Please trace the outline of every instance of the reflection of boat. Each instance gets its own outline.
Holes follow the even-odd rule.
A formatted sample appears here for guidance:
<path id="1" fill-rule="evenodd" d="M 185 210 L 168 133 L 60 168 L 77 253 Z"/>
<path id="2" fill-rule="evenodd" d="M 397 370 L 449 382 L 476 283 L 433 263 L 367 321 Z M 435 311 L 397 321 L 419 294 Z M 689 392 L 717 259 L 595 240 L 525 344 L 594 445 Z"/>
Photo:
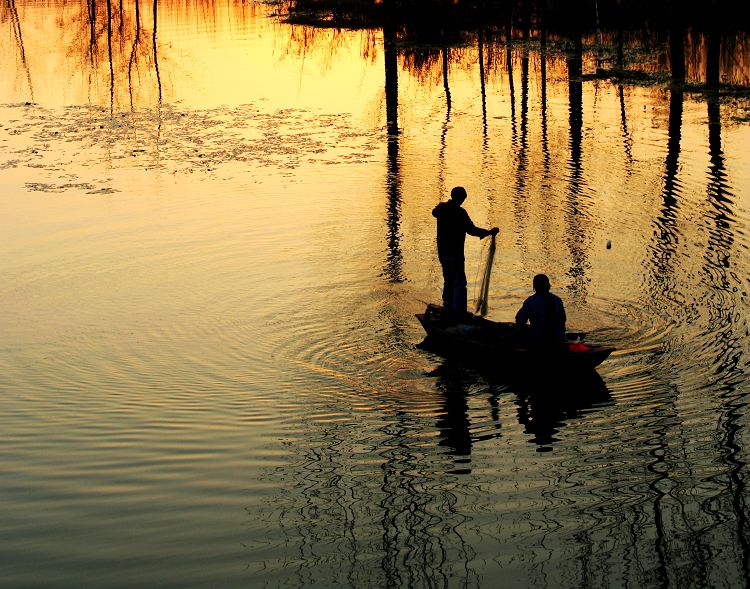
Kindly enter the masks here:
<path id="1" fill-rule="evenodd" d="M 542 379 L 541 383 L 534 379 L 519 379 L 514 381 L 513 388 L 516 394 L 517 420 L 524 428 L 524 432 L 530 436 L 529 441 L 537 446 L 537 452 L 552 451 L 554 444 L 562 438 L 564 428 L 574 420 L 583 419 L 586 415 L 590 419 L 592 413 L 602 407 L 614 402 L 605 383 L 593 368 L 584 372 L 575 372 L 575 378 L 566 378 Z"/>
<path id="2" fill-rule="evenodd" d="M 445 311 L 441 306 L 428 304 L 425 312 L 416 315 L 428 335 L 422 347 L 465 357 L 487 368 L 501 368 L 505 370 L 516 368 L 526 369 L 538 367 L 546 369 L 551 367 L 568 371 L 589 370 L 599 366 L 616 348 L 588 343 L 581 344 L 582 333 L 568 333 L 569 342 L 560 352 L 542 354 L 528 346 L 528 326 L 519 326 L 514 323 L 496 322 L 468 313 L 459 317 Z"/>

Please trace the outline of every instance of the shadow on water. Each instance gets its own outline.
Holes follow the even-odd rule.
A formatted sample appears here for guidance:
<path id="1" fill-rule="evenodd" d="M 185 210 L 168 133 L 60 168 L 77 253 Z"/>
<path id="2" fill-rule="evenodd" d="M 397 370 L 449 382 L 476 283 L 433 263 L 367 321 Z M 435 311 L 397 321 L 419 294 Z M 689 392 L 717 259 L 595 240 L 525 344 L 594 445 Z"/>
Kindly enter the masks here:
<path id="1" fill-rule="evenodd" d="M 538 445 L 537 452 L 551 452 L 555 442 L 559 441 L 558 434 L 569 420 L 581 418 L 588 412 L 614 402 L 605 382 L 595 370 L 590 370 L 568 374 L 557 373 L 541 376 L 545 371 L 520 372 L 512 367 L 498 368 L 473 364 L 465 358 L 446 356 L 438 367 L 428 374 L 436 378 L 436 387 L 444 396 L 444 412 L 438 424 L 442 439 L 441 444 L 451 448 L 453 456 L 462 457 L 462 464 L 468 465 L 472 445 L 480 441 L 501 436 L 501 426 L 497 409 L 497 395 L 502 394 L 514 394 L 516 401 L 518 423 L 524 427 L 524 432 L 530 436 L 529 442 Z M 470 389 L 479 383 L 483 383 L 488 392 L 488 412 L 494 431 L 476 435 L 472 434 L 467 401 Z M 438 354 L 445 354 L 427 338 L 417 346 L 423 350 Z M 467 465 L 465 472 L 470 472 Z"/>
<path id="2" fill-rule="evenodd" d="M 490 444 L 504 435 L 499 403 L 509 395 L 514 395 L 518 422 L 539 452 L 550 452 L 562 437 L 561 432 L 572 420 L 581 420 L 612 401 L 606 386 L 596 372 L 564 389 L 558 383 L 541 388 L 539 383 L 484 375 L 455 360 L 446 357 L 431 374 L 438 395 L 420 411 L 381 398 L 377 428 L 349 419 L 327 419 L 316 424 L 305 435 L 305 442 L 295 446 L 296 459 L 279 474 L 289 483 L 289 496 L 280 497 L 274 533 L 294 551 L 295 556 L 275 565 L 293 580 L 287 586 L 338 586 L 423 587 L 481 586 L 483 565 L 477 558 L 474 534 L 486 534 L 479 529 L 471 499 L 467 505 L 466 491 L 473 488 L 472 454 L 479 444 Z"/>
<path id="3" fill-rule="evenodd" d="M 479 376 L 459 364 L 445 361 L 428 375 L 436 378 L 435 387 L 441 393 L 443 401 L 436 424 L 440 437 L 439 446 L 447 448 L 449 455 L 453 457 L 455 466 L 451 472 L 455 474 L 470 474 L 472 446 L 479 440 L 472 434 L 469 403 L 470 388 L 476 386 Z M 497 414 L 490 403 L 491 421 L 493 430 L 491 434 L 483 433 L 481 439 L 501 436 L 501 425 Z"/>
<path id="4" fill-rule="evenodd" d="M 441 373 L 435 386 L 444 394 L 444 403 L 441 409 L 443 414 L 436 420 L 441 439 L 439 443 L 440 446 L 449 448 L 449 454 L 455 457 L 456 468 L 453 472 L 460 474 L 470 473 L 470 458 L 472 447 L 472 439 L 470 428 L 469 410 L 466 389 L 467 382 L 460 374 L 455 372 L 449 376 Z M 465 465 L 465 469 L 460 469 L 460 465 Z"/>
<path id="5" fill-rule="evenodd" d="M 537 452 L 548 452 L 553 450 L 554 443 L 558 442 L 560 432 L 569 420 L 582 418 L 597 408 L 614 402 L 606 385 L 597 371 L 592 370 L 573 379 L 552 380 L 516 379 L 512 385 L 517 397 L 516 402 L 518 409 L 518 423 L 524 426 L 524 431 L 531 436 L 529 441 L 537 445 Z"/>

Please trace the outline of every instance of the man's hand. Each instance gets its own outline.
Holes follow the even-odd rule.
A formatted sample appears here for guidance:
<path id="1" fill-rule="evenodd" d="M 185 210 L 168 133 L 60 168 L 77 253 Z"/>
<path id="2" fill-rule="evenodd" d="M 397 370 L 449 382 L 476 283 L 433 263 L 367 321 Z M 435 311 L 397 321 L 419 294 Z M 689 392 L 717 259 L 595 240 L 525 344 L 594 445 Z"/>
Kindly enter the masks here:
<path id="1" fill-rule="evenodd" d="M 493 227 L 493 228 L 489 230 L 489 234 L 493 236 L 496 236 L 499 232 L 500 231 L 498 227 Z"/>

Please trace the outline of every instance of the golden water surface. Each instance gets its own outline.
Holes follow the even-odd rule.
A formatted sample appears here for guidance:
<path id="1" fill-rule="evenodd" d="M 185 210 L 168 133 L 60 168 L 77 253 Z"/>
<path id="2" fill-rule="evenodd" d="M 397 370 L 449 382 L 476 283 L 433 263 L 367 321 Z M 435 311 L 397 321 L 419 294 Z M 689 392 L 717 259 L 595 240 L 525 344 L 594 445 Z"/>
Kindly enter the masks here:
<path id="1" fill-rule="evenodd" d="M 380 33 L 286 25 L 273 6 L 236 2 L 15 2 L 0 5 L 0 522 L 0 587 L 468 587 L 673 586 L 745 586 L 750 578 L 750 533 L 747 510 L 750 217 L 750 102 L 740 93 L 705 92 L 657 81 L 627 83 L 593 77 L 598 52 L 587 39 L 580 77 L 562 43 L 517 42 L 471 36 L 460 47 L 393 49 Z M 618 349 L 598 370 L 598 399 L 581 402 L 574 383 L 551 384 L 543 403 L 528 382 L 488 375 L 417 348 L 424 335 L 413 315 L 440 298 L 441 280 L 430 209 L 459 183 L 470 193 L 465 206 L 477 225 L 501 227 L 489 296 L 489 318 L 509 321 L 530 290 L 531 276 L 544 271 L 566 304 L 569 326 Z M 735 39 L 722 44 L 722 78 L 734 84 L 748 84 L 748 44 Z M 470 237 L 465 248 L 470 300 L 475 298 L 487 244 Z M 701 82 L 700 38 L 692 45 L 688 76 Z M 657 70 L 661 62 L 643 53 L 642 70 Z"/>

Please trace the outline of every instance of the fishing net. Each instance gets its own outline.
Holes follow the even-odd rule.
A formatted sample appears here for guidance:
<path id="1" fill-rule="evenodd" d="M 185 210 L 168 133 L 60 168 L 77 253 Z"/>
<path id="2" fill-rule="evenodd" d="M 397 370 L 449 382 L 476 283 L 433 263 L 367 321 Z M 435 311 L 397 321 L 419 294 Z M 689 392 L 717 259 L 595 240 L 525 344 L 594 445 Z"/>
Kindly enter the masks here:
<path id="1" fill-rule="evenodd" d="M 475 313 L 481 316 L 486 316 L 488 308 L 488 296 L 491 272 L 496 248 L 496 235 L 491 235 L 489 246 L 487 252 L 481 280 L 479 292 L 476 304 Z"/>

